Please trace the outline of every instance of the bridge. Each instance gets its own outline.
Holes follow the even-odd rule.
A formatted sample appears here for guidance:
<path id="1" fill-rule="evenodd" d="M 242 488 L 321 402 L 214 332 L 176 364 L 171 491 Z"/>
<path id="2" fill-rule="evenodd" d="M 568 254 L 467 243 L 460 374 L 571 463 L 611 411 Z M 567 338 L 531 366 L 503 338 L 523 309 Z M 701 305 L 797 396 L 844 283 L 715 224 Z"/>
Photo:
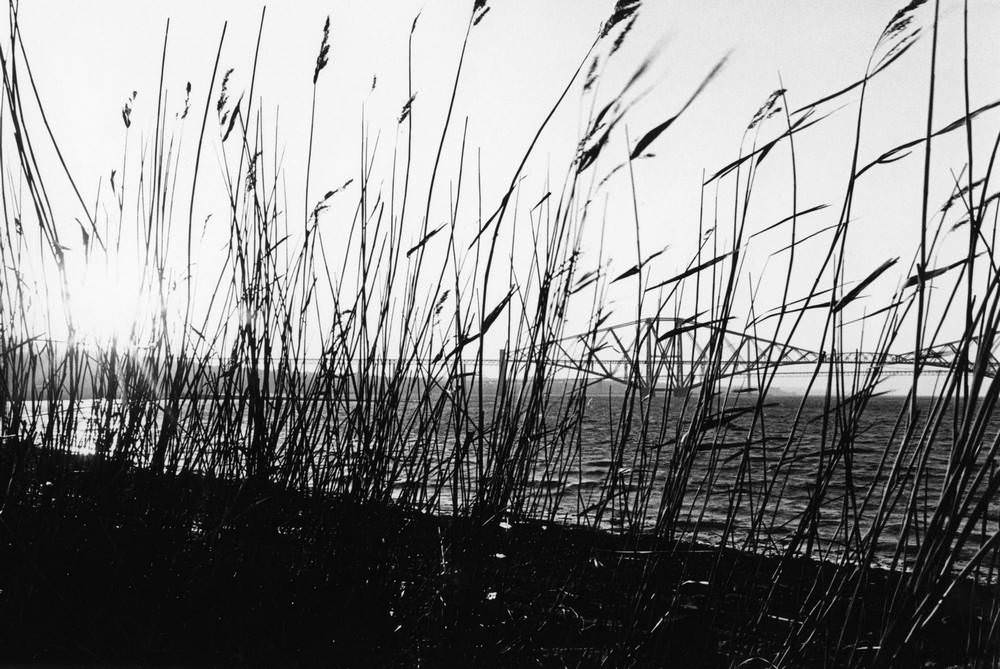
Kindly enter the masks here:
<path id="1" fill-rule="evenodd" d="M 463 358 L 463 364 L 473 366 L 481 364 L 495 371 L 498 379 L 510 378 L 513 366 L 538 363 L 543 360 L 548 367 L 562 369 L 568 374 L 582 374 L 590 380 L 606 380 L 624 384 L 637 383 L 645 387 L 665 389 L 688 389 L 698 386 L 710 372 L 712 378 L 733 378 L 767 372 L 785 375 L 812 375 L 818 365 L 880 366 L 879 376 L 911 376 L 917 356 L 913 352 L 889 353 L 862 351 L 816 351 L 729 328 L 726 320 L 696 322 L 693 318 L 655 317 L 593 328 L 585 333 L 547 339 L 543 343 L 501 351 L 498 358 Z M 949 374 L 962 364 L 962 341 L 951 341 L 930 346 L 920 352 L 921 375 Z M 966 364 L 968 373 L 978 364 L 984 375 L 991 378 L 1000 375 L 1000 362 L 993 351 L 981 350 L 975 339 L 965 354 L 972 362 Z M 359 365 L 400 363 L 398 358 L 367 358 L 352 363 Z M 438 358 L 408 357 L 408 364 L 432 364 L 442 359 Z M 295 361 L 308 365 L 318 365 L 322 358 L 300 356 Z M 66 342 L 40 337 L 34 339 L 45 345 L 58 345 Z M 220 369 L 231 365 L 231 360 L 221 356 L 217 363 Z"/>
<path id="2" fill-rule="evenodd" d="M 730 378 L 774 371 L 783 375 L 811 375 L 818 365 L 866 366 L 880 365 L 881 376 L 912 376 L 917 357 L 913 351 L 902 353 L 859 351 L 816 351 L 728 328 L 721 321 L 696 323 L 689 319 L 658 317 L 637 320 L 593 329 L 582 335 L 572 335 L 548 341 L 541 345 L 502 351 L 496 362 L 502 379 L 511 365 L 536 361 L 544 353 L 547 364 L 597 380 L 603 379 L 622 383 L 637 382 L 644 386 L 666 389 L 690 388 L 698 385 L 709 372 L 715 378 Z M 947 374 L 961 366 L 962 341 L 950 341 L 923 348 L 919 356 L 921 374 Z M 985 376 L 992 378 L 1000 374 L 1000 361 L 992 351 L 979 351 L 974 341 L 965 353 L 972 362 L 966 364 L 968 373 L 979 363 Z"/>

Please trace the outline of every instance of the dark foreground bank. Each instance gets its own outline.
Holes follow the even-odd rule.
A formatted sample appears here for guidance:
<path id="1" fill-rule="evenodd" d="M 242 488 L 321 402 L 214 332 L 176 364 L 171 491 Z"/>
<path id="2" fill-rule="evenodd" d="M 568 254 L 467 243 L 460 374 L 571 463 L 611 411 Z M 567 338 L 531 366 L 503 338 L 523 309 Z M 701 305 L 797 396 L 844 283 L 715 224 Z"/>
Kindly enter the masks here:
<path id="1" fill-rule="evenodd" d="M 789 666 L 868 663 L 885 624 L 881 612 L 897 581 L 890 572 L 867 570 L 855 602 L 824 599 L 824 591 L 843 573 L 834 566 L 807 560 L 786 561 L 707 546 L 655 543 L 649 538 L 490 516 L 456 519 L 404 512 L 387 505 L 358 505 L 347 499 L 318 498 L 269 487 L 194 477 L 155 476 L 90 460 L 48 457 L 28 461 L 30 487 L 8 491 L 2 516 L 0 660 L 4 662 L 378 666 L 506 665 L 513 666 L 765 666 L 779 657 Z M 921 631 L 893 661 L 907 665 L 946 666 L 987 659 L 992 652 L 979 629 L 994 595 L 971 585 L 953 593 L 931 627 Z M 819 613 L 854 604 L 853 625 L 833 629 L 822 622 L 844 617 Z"/>

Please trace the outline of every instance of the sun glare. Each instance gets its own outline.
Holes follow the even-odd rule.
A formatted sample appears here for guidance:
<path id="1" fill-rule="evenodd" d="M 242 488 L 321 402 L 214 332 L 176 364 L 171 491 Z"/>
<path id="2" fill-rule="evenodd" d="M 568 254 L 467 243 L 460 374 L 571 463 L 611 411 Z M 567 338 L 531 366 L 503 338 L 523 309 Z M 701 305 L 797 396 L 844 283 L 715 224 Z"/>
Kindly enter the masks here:
<path id="1" fill-rule="evenodd" d="M 123 346 L 128 344 L 139 321 L 141 302 L 141 283 L 138 276 L 124 268 L 95 264 L 88 265 L 79 281 L 70 287 L 70 312 L 76 341 L 85 345 L 97 347 Z"/>

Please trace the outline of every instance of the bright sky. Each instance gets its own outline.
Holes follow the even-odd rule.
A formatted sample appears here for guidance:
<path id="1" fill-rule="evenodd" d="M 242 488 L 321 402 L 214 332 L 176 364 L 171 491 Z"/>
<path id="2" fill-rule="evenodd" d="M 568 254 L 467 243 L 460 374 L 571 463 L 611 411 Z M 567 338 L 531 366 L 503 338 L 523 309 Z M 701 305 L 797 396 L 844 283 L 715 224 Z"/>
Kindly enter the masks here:
<path id="1" fill-rule="evenodd" d="M 736 158 L 748 120 L 781 80 L 795 108 L 858 79 L 886 22 L 903 3 L 898 0 L 851 0 L 835 3 L 776 0 L 712 0 L 704 2 L 646 1 L 625 47 L 613 58 L 599 87 L 598 105 L 615 93 L 647 54 L 658 53 L 645 84 L 656 84 L 614 135 L 597 172 L 602 175 L 626 155 L 625 128 L 633 140 L 676 111 L 720 57 L 732 53 L 724 69 L 678 123 L 656 141 L 655 158 L 637 163 L 636 182 L 642 245 L 648 252 L 671 245 L 652 267 L 653 276 L 668 277 L 686 266 L 696 238 L 701 176 Z M 448 0 L 359 0 L 355 1 L 272 3 L 266 9 L 254 97 L 262 99 L 267 133 L 277 120 L 290 209 L 304 209 L 302 190 L 314 66 L 324 18 L 331 16 L 330 64 L 320 77 L 310 200 L 358 174 L 362 115 L 373 139 L 380 132 L 376 180 L 388 190 L 393 146 L 406 138 L 395 122 L 407 97 L 407 39 L 413 18 L 421 13 L 414 37 L 414 191 L 422 193 L 430 172 L 471 3 Z M 165 76 L 168 117 L 183 109 L 185 83 L 192 82 L 191 112 L 183 131 L 181 150 L 190 164 L 222 25 L 229 20 L 219 70 L 235 69 L 228 87 L 233 101 L 248 88 L 261 7 L 249 2 L 22 2 L 20 21 L 34 77 L 65 159 L 88 200 L 121 164 L 124 133 L 120 107 L 137 90 L 129 141 L 130 160 L 152 134 L 164 28 L 170 19 Z M 534 131 L 581 60 L 611 8 L 611 0 L 492 0 L 484 21 L 473 29 L 439 183 L 455 182 L 462 124 L 468 116 L 468 156 L 481 152 L 484 210 L 493 211 Z M 871 309 L 882 306 L 913 252 L 919 223 L 922 154 L 919 150 L 909 158 L 871 173 L 859 187 L 846 276 L 861 278 L 888 257 L 903 256 L 899 274 L 868 291 Z M 875 82 L 865 117 L 861 153 L 862 161 L 924 133 L 930 38 L 929 28 L 916 48 Z M 806 233 L 835 222 L 846 183 L 856 110 L 854 96 L 849 106 L 796 139 L 800 208 L 825 202 L 835 205 L 801 223 Z M 544 193 L 547 169 L 552 182 L 561 184 L 591 103 L 576 87 L 542 138 L 521 188 L 524 202 L 533 203 Z M 1000 23 L 1000 8 L 993 2 L 972 1 L 970 37 L 972 108 L 1000 98 L 1000 51 L 993 45 Z M 935 127 L 952 121 L 962 113 L 961 0 L 943 0 Z M 791 214 L 789 154 L 783 146 L 759 174 L 747 230 L 757 230 Z M 614 273 L 636 262 L 629 182 L 621 171 L 606 185 L 610 201 L 606 251 Z M 963 132 L 935 144 L 934 210 L 951 189 L 949 170 L 963 169 Z M 222 187 L 218 137 L 204 149 L 195 221 L 202 221 L 219 204 L 209 195 Z M 53 185 L 58 222 L 75 243 L 79 207 L 64 186 Z M 996 112 L 975 122 L 976 161 L 985 166 L 998 126 Z M 745 269 L 759 275 L 769 254 L 787 243 L 787 232 L 761 238 Z M 211 231 L 197 253 L 196 281 L 222 256 Z M 760 304 L 772 307 L 779 296 L 780 268 L 772 268 L 761 285 Z M 609 301 L 628 319 L 634 288 L 613 289 Z M 117 279 L 106 290 L 124 292 L 103 303 L 126 304 L 129 281 Z M 431 218 L 444 218 L 448 189 L 442 186 Z M 187 216 L 188 178 L 182 176 L 177 190 Z M 807 244 L 801 250 L 803 267 L 819 260 Z M 584 250 L 596 250 L 600 230 L 594 225 Z M 942 263 L 961 251 L 959 241 L 943 250 Z M 468 230 L 475 230 L 474 199 L 468 198 Z M 732 201 L 732 184 L 722 184 L 719 199 Z M 769 138 L 783 129 L 773 121 L 761 134 Z M 42 151 L 41 162 L 52 173 L 53 157 Z M 326 240 L 336 246 L 335 227 Z"/>

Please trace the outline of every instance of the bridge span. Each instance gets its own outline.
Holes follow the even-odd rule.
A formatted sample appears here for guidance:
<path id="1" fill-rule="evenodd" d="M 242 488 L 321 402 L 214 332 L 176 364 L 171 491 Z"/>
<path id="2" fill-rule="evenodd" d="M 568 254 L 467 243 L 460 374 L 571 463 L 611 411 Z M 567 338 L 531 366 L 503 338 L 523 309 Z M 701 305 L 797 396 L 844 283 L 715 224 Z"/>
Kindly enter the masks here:
<path id="1" fill-rule="evenodd" d="M 647 386 L 672 389 L 696 386 L 709 372 L 717 379 L 775 372 L 784 375 L 812 375 L 817 366 L 863 367 L 862 372 L 876 368 L 880 376 L 911 376 L 918 357 L 915 352 L 835 351 L 817 351 L 731 329 L 718 322 L 693 323 L 689 319 L 651 318 L 597 328 L 582 335 L 570 335 L 531 346 L 501 351 L 499 359 L 485 361 L 497 364 L 502 378 L 511 365 L 535 362 L 544 355 L 547 364 L 594 378 L 626 383 L 630 380 Z M 923 348 L 919 355 L 920 373 L 940 375 L 956 371 L 964 363 L 968 372 L 978 367 L 990 378 L 1000 375 L 1000 362 L 993 351 L 979 349 L 974 342 L 964 352 L 961 341 L 950 341 Z"/>

